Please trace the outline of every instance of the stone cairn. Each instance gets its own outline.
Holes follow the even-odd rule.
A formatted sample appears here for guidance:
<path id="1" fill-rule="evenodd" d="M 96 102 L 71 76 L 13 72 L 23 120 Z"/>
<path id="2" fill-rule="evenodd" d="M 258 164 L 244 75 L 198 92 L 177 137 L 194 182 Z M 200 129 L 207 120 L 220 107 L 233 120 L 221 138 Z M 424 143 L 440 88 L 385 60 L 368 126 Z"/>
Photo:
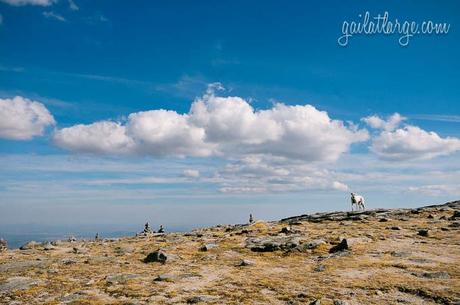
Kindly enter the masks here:
<path id="1" fill-rule="evenodd" d="M 8 249 L 7 246 L 7 241 L 2 238 L 0 238 L 0 252 L 6 251 Z"/>
<path id="2" fill-rule="evenodd" d="M 146 222 L 146 225 L 145 223 L 143 233 L 150 234 L 148 233 L 153 233 L 153 232 L 148 222 Z"/>
<path id="3" fill-rule="evenodd" d="M 151 228 L 148 222 L 146 222 L 144 226 L 144 227 L 143 231 L 135 235 L 138 236 L 147 236 L 153 234 L 154 232 Z"/>

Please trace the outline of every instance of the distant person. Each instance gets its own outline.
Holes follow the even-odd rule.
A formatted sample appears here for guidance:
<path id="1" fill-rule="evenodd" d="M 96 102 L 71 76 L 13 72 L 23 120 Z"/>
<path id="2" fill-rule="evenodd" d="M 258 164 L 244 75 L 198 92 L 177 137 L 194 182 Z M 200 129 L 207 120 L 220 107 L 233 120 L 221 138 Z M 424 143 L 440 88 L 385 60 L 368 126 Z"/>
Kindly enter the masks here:
<path id="1" fill-rule="evenodd" d="M 160 225 L 158 232 L 159 233 L 164 233 L 165 231 L 163 227 L 163 225 Z"/>
<path id="2" fill-rule="evenodd" d="M 251 213 L 249 216 L 249 223 L 253 223 L 254 221 L 253 216 Z"/>

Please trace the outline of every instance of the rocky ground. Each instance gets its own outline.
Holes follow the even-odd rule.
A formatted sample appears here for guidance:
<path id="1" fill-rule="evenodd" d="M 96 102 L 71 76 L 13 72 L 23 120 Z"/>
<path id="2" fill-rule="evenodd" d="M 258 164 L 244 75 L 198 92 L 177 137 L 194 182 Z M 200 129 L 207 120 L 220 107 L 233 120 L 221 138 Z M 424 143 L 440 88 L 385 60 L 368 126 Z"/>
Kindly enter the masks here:
<path id="1" fill-rule="evenodd" d="M 0 255 L 0 304 L 312 304 L 460 304 L 460 200 L 442 205 L 413 209 L 373 210 L 362 212 L 340 212 L 298 216 L 275 222 L 258 221 L 247 225 L 228 225 L 202 229 L 187 233 L 145 234 L 136 237 L 108 240 L 80 241 L 59 241 L 44 244 L 30 243 L 21 250 L 1 250 Z"/>

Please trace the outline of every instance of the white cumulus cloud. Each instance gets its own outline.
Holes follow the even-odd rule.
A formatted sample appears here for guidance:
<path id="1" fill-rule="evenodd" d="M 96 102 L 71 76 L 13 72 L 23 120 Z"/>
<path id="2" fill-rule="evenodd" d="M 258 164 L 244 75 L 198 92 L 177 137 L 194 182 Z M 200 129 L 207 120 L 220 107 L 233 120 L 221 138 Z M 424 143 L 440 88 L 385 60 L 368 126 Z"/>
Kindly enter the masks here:
<path id="1" fill-rule="evenodd" d="M 43 104 L 39 102 L 30 100 L 21 96 L 17 96 L 11 99 L 0 99 L 0 138 L 3 138 L 17 140 L 28 140 L 35 136 L 42 136 L 46 127 L 55 124 L 54 118 Z"/>
<path id="2" fill-rule="evenodd" d="M 394 113 L 394 114 L 390 116 L 385 120 L 376 115 L 366 117 L 361 120 L 363 121 L 371 127 L 377 129 L 382 129 L 387 131 L 391 131 L 395 129 L 399 126 L 402 121 L 406 120 L 406 118 L 402 116 L 398 113 Z"/>
<path id="3" fill-rule="evenodd" d="M 133 140 L 126 135 L 126 127 L 117 122 L 103 121 L 87 125 L 79 124 L 68 128 L 64 128 L 56 131 L 54 135 L 54 141 L 57 145 L 76 152 L 108 154 L 125 154 L 132 151 L 134 144 Z"/>
<path id="4" fill-rule="evenodd" d="M 288 106 L 280 103 L 268 110 L 256 110 L 246 101 L 239 97 L 219 97 L 209 90 L 204 96 L 195 100 L 188 114 L 181 114 L 174 111 L 152 110 L 130 114 L 126 123 L 117 125 L 112 131 L 123 130 L 123 137 L 129 139 L 133 144 L 120 151 L 118 146 L 107 143 L 107 147 L 101 151 L 98 132 L 91 132 L 92 129 L 98 129 L 103 122 L 87 125 L 77 125 L 66 129 L 66 141 L 55 141 L 60 146 L 71 151 L 86 152 L 123 153 L 127 152 L 157 156 L 203 157 L 208 156 L 220 156 L 226 158 L 255 154 L 270 155 L 306 161 L 336 161 L 343 153 L 348 151 L 352 143 L 368 140 L 368 131 L 357 129 L 338 120 L 332 120 L 326 112 L 318 110 L 310 105 Z M 85 130 L 85 137 L 93 138 L 81 142 L 81 130 Z M 59 139 L 61 131 L 56 134 Z"/>
<path id="5" fill-rule="evenodd" d="M 127 133 L 133 140 L 136 144 L 136 152 L 157 156 L 208 156 L 212 154 L 214 145 L 205 142 L 205 130 L 191 123 L 188 115 L 184 114 L 179 114 L 175 111 L 157 110 L 141 112 L 130 114 L 126 125 Z"/>
<path id="6" fill-rule="evenodd" d="M 409 125 L 393 131 L 384 131 L 372 140 L 371 150 L 383 159 L 392 160 L 419 160 L 430 159 L 439 156 L 450 154 L 460 150 L 460 139 L 452 137 L 441 138 L 436 132 L 429 132 L 415 126 Z"/>

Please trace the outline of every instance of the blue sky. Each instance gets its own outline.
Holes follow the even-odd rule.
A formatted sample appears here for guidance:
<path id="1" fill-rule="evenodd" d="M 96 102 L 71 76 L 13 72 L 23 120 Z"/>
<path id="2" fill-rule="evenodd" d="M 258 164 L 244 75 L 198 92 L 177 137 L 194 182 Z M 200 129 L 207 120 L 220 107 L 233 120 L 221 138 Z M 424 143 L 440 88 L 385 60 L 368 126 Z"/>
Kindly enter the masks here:
<path id="1" fill-rule="evenodd" d="M 460 4 L 456 1 L 373 1 L 324 1 L 320 3 L 268 1 L 218 1 L 139 1 L 134 4 L 124 1 L 0 0 L 0 99 L 4 100 L 3 118 L 16 118 L 0 126 L 0 185 L 0 222 L 96 222 L 89 215 L 92 211 L 107 212 L 107 222 L 135 222 L 162 217 L 166 223 L 203 223 L 244 221 L 250 211 L 269 219 L 306 211 L 326 209 L 347 209 L 349 189 L 364 194 L 371 207 L 416 205 L 458 199 L 460 135 L 460 33 Z M 412 37 L 407 47 L 398 45 L 398 35 L 357 35 L 351 38 L 347 47 L 337 45 L 343 22 L 355 20 L 367 10 L 373 16 L 388 11 L 391 20 L 446 22 L 451 25 L 448 35 L 421 35 Z M 24 127 L 27 114 L 37 115 L 37 111 L 52 116 Z M 193 102 L 201 102 L 206 108 L 205 121 L 190 109 Z M 156 112 L 135 116 L 143 111 L 170 109 L 169 115 Z M 30 110 L 31 100 L 40 103 L 44 108 Z M 327 112 L 327 117 L 337 123 L 324 122 L 320 111 Z M 241 106 L 243 112 L 233 112 L 233 105 Z M 210 221 L 209 210 L 220 216 Z M 313 109 L 288 107 L 312 105 Z M 287 108 L 276 108 L 277 103 L 283 103 Z M 94 126 L 95 121 L 108 124 Z"/>

